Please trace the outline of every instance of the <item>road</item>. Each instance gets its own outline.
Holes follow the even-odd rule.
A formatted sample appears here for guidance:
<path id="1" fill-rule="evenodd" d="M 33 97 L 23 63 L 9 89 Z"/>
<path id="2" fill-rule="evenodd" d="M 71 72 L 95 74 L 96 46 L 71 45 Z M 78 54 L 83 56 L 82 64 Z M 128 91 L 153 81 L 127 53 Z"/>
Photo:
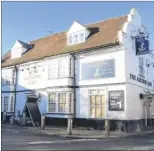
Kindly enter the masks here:
<path id="1" fill-rule="evenodd" d="M 26 130 L 27 129 L 20 128 L 18 127 L 2 126 L 2 150 L 44 150 L 42 151 L 49 150 L 154 150 L 154 133 L 147 134 L 135 136 L 131 136 L 126 138 L 116 139 L 101 140 L 93 139 L 89 140 L 81 139 L 71 139 L 55 136 L 49 136 Z"/>

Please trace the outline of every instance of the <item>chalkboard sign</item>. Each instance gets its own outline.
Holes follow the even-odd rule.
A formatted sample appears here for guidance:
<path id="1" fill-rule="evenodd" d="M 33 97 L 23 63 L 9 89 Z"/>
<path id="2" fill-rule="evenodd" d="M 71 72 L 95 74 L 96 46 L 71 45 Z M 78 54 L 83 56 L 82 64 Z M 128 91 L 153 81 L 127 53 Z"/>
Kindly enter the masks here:
<path id="1" fill-rule="evenodd" d="M 115 76 L 114 69 L 114 59 L 111 59 L 107 60 L 97 61 L 95 62 L 82 64 L 81 67 L 82 72 L 81 73 L 81 80 L 95 79 L 106 78 L 114 77 Z"/>
<path id="2" fill-rule="evenodd" d="M 118 90 L 120 91 L 109 91 L 109 110 L 112 111 L 124 111 L 124 91 L 122 90 Z"/>

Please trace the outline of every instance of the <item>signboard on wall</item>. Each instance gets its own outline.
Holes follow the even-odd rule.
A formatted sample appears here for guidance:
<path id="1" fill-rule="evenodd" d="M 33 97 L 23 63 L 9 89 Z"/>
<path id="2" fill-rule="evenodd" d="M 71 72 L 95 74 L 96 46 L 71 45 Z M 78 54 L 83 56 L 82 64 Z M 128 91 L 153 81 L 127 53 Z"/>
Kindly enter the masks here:
<path id="1" fill-rule="evenodd" d="M 144 35 L 143 37 L 136 37 L 135 42 L 136 40 L 135 44 L 136 42 L 136 54 L 139 55 L 145 54 L 149 53 L 149 41 L 146 39 L 145 39 Z"/>
<path id="2" fill-rule="evenodd" d="M 81 80 L 95 79 L 106 78 L 114 77 L 115 76 L 114 67 L 114 59 L 109 59 L 111 60 L 106 60 L 94 62 L 82 64 L 81 67 Z"/>
<path id="3" fill-rule="evenodd" d="M 124 91 L 122 90 L 118 90 L 120 91 L 109 91 L 109 110 L 112 111 L 124 111 Z"/>

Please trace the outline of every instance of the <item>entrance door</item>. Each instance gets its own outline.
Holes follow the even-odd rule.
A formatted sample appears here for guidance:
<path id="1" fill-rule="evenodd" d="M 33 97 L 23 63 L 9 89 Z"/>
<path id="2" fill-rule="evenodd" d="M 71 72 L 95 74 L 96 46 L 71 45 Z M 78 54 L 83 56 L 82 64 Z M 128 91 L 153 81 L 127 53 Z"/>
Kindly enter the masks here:
<path id="1" fill-rule="evenodd" d="M 91 91 L 90 92 L 90 117 L 93 118 L 105 118 L 105 97 L 104 92 L 103 94 L 101 90 L 93 90 Z"/>

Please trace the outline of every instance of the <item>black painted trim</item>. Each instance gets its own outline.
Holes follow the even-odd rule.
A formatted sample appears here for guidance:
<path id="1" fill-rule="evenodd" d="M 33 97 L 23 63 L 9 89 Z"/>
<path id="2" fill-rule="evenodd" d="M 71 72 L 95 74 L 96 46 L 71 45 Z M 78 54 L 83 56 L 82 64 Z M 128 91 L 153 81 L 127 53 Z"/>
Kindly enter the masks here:
<path id="1" fill-rule="evenodd" d="M 50 114 L 59 115 L 73 115 L 70 113 L 60 113 L 54 112 L 56 113 L 44 113 L 48 115 Z"/>

